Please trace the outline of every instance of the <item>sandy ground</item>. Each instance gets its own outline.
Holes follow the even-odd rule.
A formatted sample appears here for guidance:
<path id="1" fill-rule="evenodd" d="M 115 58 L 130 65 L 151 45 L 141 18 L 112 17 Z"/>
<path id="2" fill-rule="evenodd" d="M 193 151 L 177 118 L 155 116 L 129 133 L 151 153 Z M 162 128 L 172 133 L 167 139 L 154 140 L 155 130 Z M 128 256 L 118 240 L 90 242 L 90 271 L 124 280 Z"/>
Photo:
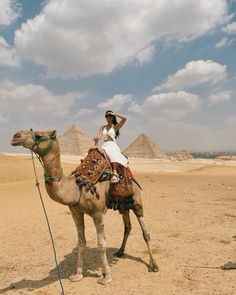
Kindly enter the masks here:
<path id="1" fill-rule="evenodd" d="M 43 195 L 55 241 L 65 294 L 145 294 L 178 295 L 190 294 L 223 295 L 236 294 L 236 270 L 223 270 L 219 267 L 230 261 L 236 262 L 236 163 L 210 160 L 172 161 L 153 161 L 142 159 L 130 159 L 130 165 L 144 189 L 143 198 L 146 225 L 150 233 L 152 250 L 160 268 L 159 273 L 149 273 L 147 249 L 138 224 L 132 213 L 133 228 L 128 241 L 124 258 L 114 258 L 113 255 L 122 243 L 123 227 L 121 217 L 117 212 L 108 211 L 106 218 L 107 253 L 113 280 L 110 285 L 102 286 L 96 282 L 100 274 L 100 260 L 96 245 L 96 233 L 91 219 L 86 216 L 86 230 L 87 246 L 84 279 L 76 283 L 69 282 L 68 277 L 73 274 L 76 256 L 73 250 L 76 244 L 76 231 L 69 210 L 65 207 L 54 202 L 46 195 L 43 183 L 41 166 L 37 164 Z M 0 154 L 0 290 L 0 294 L 27 294 L 50 295 L 60 294 L 60 287 L 57 277 L 51 243 L 35 183 L 30 155 L 13 156 Z M 79 158 L 66 156 L 63 160 L 63 170 L 67 173 L 74 169 Z"/>

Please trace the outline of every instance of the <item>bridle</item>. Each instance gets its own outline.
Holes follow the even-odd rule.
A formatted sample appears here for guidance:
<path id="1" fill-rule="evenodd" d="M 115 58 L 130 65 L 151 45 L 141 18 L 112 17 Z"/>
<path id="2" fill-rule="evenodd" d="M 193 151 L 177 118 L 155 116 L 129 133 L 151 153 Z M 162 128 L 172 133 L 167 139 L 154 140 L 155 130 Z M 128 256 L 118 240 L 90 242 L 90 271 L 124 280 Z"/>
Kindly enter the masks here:
<path id="1" fill-rule="evenodd" d="M 42 160 L 51 150 L 54 143 L 56 139 L 56 135 L 48 137 L 46 136 L 37 136 L 33 129 L 30 129 L 33 140 L 34 140 L 34 144 L 31 149 L 32 159 L 33 161 L 33 153 L 36 155 L 40 162 L 45 172 L 44 164 L 43 166 Z M 45 173 L 44 174 L 45 184 L 46 182 L 49 186 L 54 181 L 60 181 L 62 176 L 62 171 L 61 174 L 59 177 L 50 176 Z M 36 154 L 34 150 L 35 146 L 36 147 L 40 150 L 39 145 L 41 142 L 49 141 L 50 139 L 50 141 L 47 147 L 39 154 L 38 151 Z"/>
<path id="2" fill-rule="evenodd" d="M 50 151 L 53 145 L 56 138 L 56 136 L 46 137 L 47 136 L 42 136 L 38 137 L 34 131 L 33 129 L 30 129 L 32 137 L 35 143 L 31 149 L 33 152 L 35 147 L 39 148 L 39 144 L 42 142 L 44 142 L 50 140 L 49 144 L 45 150 L 40 154 L 39 153 L 40 158 L 42 158 L 46 156 Z"/>

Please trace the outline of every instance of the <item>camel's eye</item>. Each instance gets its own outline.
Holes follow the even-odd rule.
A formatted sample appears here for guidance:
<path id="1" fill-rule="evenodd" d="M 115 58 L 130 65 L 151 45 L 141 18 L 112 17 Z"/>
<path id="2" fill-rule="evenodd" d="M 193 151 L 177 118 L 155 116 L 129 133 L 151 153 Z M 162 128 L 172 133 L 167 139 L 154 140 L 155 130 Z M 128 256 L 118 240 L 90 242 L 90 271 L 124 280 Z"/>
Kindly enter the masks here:
<path id="1" fill-rule="evenodd" d="M 18 133 L 17 132 L 14 136 L 14 138 L 20 138 L 22 136 Z"/>
<path id="2" fill-rule="evenodd" d="M 39 134 L 35 134 L 35 140 L 38 142 L 47 141 L 48 139 L 48 137 L 46 137 L 43 135 Z"/>

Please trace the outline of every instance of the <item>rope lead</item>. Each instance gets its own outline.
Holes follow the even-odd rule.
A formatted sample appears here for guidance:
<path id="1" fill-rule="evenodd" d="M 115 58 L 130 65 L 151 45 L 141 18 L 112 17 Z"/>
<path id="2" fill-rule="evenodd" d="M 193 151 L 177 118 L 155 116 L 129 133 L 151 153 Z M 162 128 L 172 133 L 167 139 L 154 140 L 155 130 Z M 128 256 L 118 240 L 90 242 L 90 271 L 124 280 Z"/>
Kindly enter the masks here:
<path id="1" fill-rule="evenodd" d="M 65 295 L 61 279 L 59 267 L 57 260 L 57 258 L 55 246 L 52 233 L 50 226 L 49 221 L 46 210 L 42 196 L 40 188 L 40 184 L 37 178 L 36 168 L 35 166 L 33 154 L 33 152 L 31 149 L 31 154 L 32 160 L 35 176 L 36 185 L 38 188 L 38 190 L 40 198 L 47 224 L 51 240 L 53 249 L 54 256 L 57 272 L 58 279 L 61 287 L 61 295 Z"/>

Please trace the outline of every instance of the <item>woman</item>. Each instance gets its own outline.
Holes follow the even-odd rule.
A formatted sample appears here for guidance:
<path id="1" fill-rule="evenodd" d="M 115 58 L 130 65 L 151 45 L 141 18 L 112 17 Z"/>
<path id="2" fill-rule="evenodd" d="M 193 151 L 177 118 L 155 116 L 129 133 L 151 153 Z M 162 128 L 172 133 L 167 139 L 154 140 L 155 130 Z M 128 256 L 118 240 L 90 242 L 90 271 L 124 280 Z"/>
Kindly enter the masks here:
<path id="1" fill-rule="evenodd" d="M 97 145 L 99 140 L 103 139 L 103 144 L 102 142 L 101 148 L 105 150 L 106 154 L 107 154 L 112 165 L 112 173 L 111 182 L 116 184 L 119 180 L 119 176 L 117 172 L 117 163 L 119 163 L 124 166 L 127 167 L 128 161 L 126 157 L 121 153 L 121 151 L 116 142 L 116 138 L 120 135 L 119 130 L 124 124 L 127 118 L 119 114 L 115 113 L 110 110 L 105 112 L 105 116 L 107 123 L 107 124 L 101 127 L 100 127 L 98 135 L 94 140 L 95 141 L 95 145 Z M 120 118 L 121 120 L 118 124 L 116 117 L 116 116 Z"/>

